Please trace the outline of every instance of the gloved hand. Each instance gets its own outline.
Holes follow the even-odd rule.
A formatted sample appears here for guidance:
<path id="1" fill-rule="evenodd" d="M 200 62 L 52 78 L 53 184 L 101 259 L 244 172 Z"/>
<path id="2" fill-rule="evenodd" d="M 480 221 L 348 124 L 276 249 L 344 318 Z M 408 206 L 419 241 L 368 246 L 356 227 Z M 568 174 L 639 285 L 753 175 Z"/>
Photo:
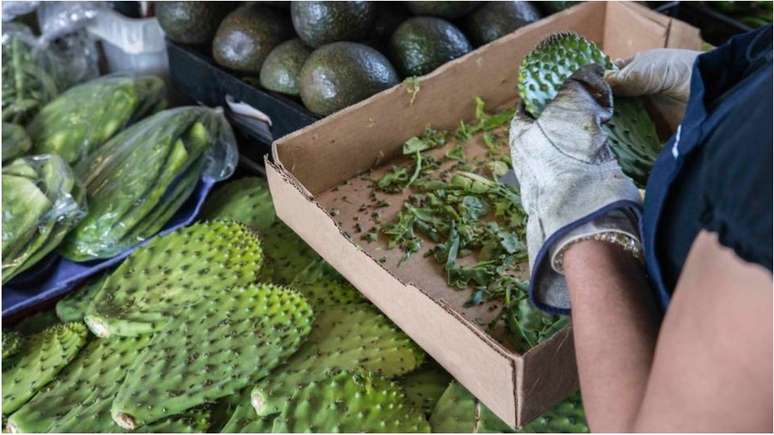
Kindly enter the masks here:
<path id="1" fill-rule="evenodd" d="M 615 72 L 608 72 L 605 77 L 616 96 L 648 96 L 656 110 L 661 121 L 665 122 L 673 133 L 681 122 L 689 97 L 691 75 L 694 63 L 697 57 L 702 52 L 682 49 L 653 49 L 638 53 L 632 58 L 615 62 L 620 69 Z"/>
<path id="2" fill-rule="evenodd" d="M 564 277 L 553 264 L 553 257 L 560 247 L 580 237 L 607 232 L 620 234 L 636 243 L 640 243 L 635 211 L 642 200 L 632 180 L 625 176 L 607 143 L 607 136 L 600 126 L 612 116 L 612 95 L 609 87 L 603 78 L 603 69 L 597 65 L 589 65 L 576 72 L 564 85 L 552 102 L 547 105 L 538 120 L 531 119 L 521 107 L 512 121 L 510 129 L 510 144 L 514 171 L 520 183 L 522 203 L 528 214 L 527 241 L 532 276 L 529 293 L 538 307 L 553 312 L 567 313 L 571 305 Z"/>

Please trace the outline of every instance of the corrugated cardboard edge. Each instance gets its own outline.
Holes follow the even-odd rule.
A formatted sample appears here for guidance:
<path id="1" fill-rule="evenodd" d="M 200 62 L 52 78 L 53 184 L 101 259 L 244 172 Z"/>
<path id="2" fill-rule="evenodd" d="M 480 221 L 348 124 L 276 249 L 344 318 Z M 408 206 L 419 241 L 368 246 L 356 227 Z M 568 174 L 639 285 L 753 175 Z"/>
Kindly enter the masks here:
<path id="1" fill-rule="evenodd" d="M 409 283 L 402 282 L 341 232 L 333 219 L 288 171 L 266 159 L 267 177 L 278 216 L 338 270 L 373 303 L 467 388 L 507 423 L 513 426 L 517 425 L 517 378 L 523 367 L 521 357 L 510 352 L 480 329 L 441 301 L 432 300 L 425 292 Z M 359 268 L 343 267 L 350 257 L 367 257 L 357 259 Z M 480 376 L 469 376 L 471 370 L 475 370 Z M 422 318 L 421 324 L 415 321 Z"/>

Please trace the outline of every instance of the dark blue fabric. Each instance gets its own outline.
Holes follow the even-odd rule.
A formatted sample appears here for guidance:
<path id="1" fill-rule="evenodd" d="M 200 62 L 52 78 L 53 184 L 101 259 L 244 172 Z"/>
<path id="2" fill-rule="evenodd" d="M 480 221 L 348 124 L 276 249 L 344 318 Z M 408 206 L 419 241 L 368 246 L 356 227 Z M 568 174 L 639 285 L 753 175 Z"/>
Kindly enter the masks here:
<path id="1" fill-rule="evenodd" d="M 85 279 L 118 264 L 136 249 L 153 239 L 151 238 L 120 254 L 109 259 L 78 263 L 66 260 L 54 252 L 31 269 L 24 272 L 2 287 L 2 314 L 3 318 L 9 317 L 67 293 Z M 193 222 L 198 215 L 207 195 L 216 181 L 206 177 L 200 180 L 191 196 L 156 236 L 163 235 Z"/>
<path id="2" fill-rule="evenodd" d="M 717 49 L 700 56 L 694 66 L 691 85 L 691 96 L 683 121 L 675 135 L 668 141 L 654 165 L 646 189 L 643 217 L 643 246 L 648 277 L 661 306 L 665 311 L 691 245 L 700 230 L 721 231 L 720 241 L 748 261 L 755 261 L 771 269 L 771 140 L 771 25 L 737 37 Z"/>

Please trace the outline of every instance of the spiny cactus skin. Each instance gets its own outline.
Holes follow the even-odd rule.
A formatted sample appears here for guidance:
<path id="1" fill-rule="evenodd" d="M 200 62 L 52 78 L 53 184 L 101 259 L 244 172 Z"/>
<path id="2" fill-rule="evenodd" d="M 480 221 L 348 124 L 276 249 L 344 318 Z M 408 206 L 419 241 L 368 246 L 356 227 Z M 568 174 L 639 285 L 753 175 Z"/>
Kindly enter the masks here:
<path id="1" fill-rule="evenodd" d="M 266 433 L 272 431 L 273 424 L 275 415 L 264 418 L 258 418 L 255 411 L 250 401 L 250 393 L 253 387 L 249 387 L 242 391 L 239 396 L 235 399 L 236 403 L 229 418 L 220 430 L 223 433 Z"/>
<path id="2" fill-rule="evenodd" d="M 13 366 L 2 373 L 3 414 L 8 415 L 17 410 L 53 379 L 61 369 L 74 359 L 87 340 L 88 331 L 82 323 L 68 323 L 53 326 L 28 338 L 25 343 L 24 348 L 15 360 Z"/>
<path id="3" fill-rule="evenodd" d="M 163 419 L 140 428 L 135 432 L 164 433 L 203 433 L 209 428 L 211 421 L 211 411 L 207 406 L 203 406 L 186 411 L 182 414 Z"/>
<path id="4" fill-rule="evenodd" d="M 430 419 L 433 432 L 454 433 L 481 433 L 514 432 L 511 428 L 490 411 L 487 407 L 482 404 L 460 384 L 453 380 L 438 401 Z"/>
<path id="5" fill-rule="evenodd" d="M 111 413 L 115 422 L 128 430 L 237 392 L 246 386 L 263 378 L 295 352 L 309 333 L 313 320 L 313 312 L 305 298 L 295 291 L 269 284 L 259 284 L 241 288 L 210 292 L 205 299 L 181 313 L 164 329 L 155 333 L 153 340 L 131 367 L 125 380 L 113 402 Z"/>
<path id="6" fill-rule="evenodd" d="M 560 403 L 551 410 L 524 426 L 519 432 L 524 433 L 585 433 L 589 432 L 581 399 L 580 393 L 575 393 L 571 397 Z"/>
<path id="7" fill-rule="evenodd" d="M 133 337 L 112 337 L 108 339 L 97 339 L 88 344 L 70 364 L 61 371 L 56 380 L 52 382 L 9 418 L 9 428 L 16 432 L 98 432 L 119 430 L 110 417 L 110 406 L 116 391 L 122 382 L 129 366 L 138 356 L 146 344 L 150 341 L 151 334 Z"/>
<path id="8" fill-rule="evenodd" d="M 544 40 L 522 60 L 519 70 L 518 88 L 520 96 L 528 113 L 537 118 L 547 103 L 553 99 L 564 82 L 578 69 L 589 64 L 596 63 L 607 69 L 615 68 L 608 56 L 595 44 L 577 34 L 569 32 L 553 34 Z"/>
<path id="9" fill-rule="evenodd" d="M 177 314 L 186 311 L 188 307 L 209 296 L 213 289 L 225 289 L 245 285 L 254 282 L 263 258 L 260 242 L 251 231 L 241 224 L 221 220 L 193 225 L 156 239 L 133 253 L 109 276 L 90 305 L 84 319 L 91 330 L 98 336 L 122 335 L 129 336 L 153 332 L 162 328 Z"/>
<path id="10" fill-rule="evenodd" d="M 519 71 L 519 94 L 528 112 L 537 119 L 546 104 L 554 98 L 563 84 L 575 71 L 586 65 L 595 63 L 607 70 L 617 69 L 610 59 L 597 45 L 574 33 L 558 33 L 548 37 L 523 59 Z M 638 98 L 614 98 L 614 116 L 603 126 L 609 138 L 611 149 L 616 156 L 625 174 L 633 179 L 640 187 L 644 187 L 651 168 L 662 146 L 656 132 L 655 126 L 643 104 Z"/>
<path id="11" fill-rule="evenodd" d="M 61 323 L 53 310 L 43 310 L 45 311 L 40 311 L 20 321 L 13 329 L 24 336 L 36 334 L 53 326 Z"/>
<path id="12" fill-rule="evenodd" d="M 16 354 L 20 350 L 22 341 L 22 336 L 18 332 L 11 330 L 2 330 L 2 356 L 4 364 L 6 363 L 6 359 Z"/>
<path id="13" fill-rule="evenodd" d="M 284 285 L 290 284 L 300 272 L 313 262 L 322 259 L 304 241 L 282 222 L 278 220 L 271 225 L 270 229 L 260 234 L 266 258 L 260 279 Z"/>
<path id="14" fill-rule="evenodd" d="M 92 280 L 56 303 L 56 314 L 62 322 L 78 321 L 82 321 L 89 305 L 108 277 L 108 274 L 104 274 Z"/>
<path id="15" fill-rule="evenodd" d="M 410 372 L 420 365 L 424 359 L 424 352 L 382 314 L 372 306 L 360 304 L 329 308 L 318 314 L 312 333 L 304 345 L 285 365 L 257 384 L 252 393 L 251 400 L 258 416 L 265 416 L 280 412 L 284 404 L 301 385 L 323 379 L 333 370 L 367 369 L 388 377 L 394 377 Z"/>
<path id="16" fill-rule="evenodd" d="M 310 302 L 318 312 L 330 306 L 337 306 L 361 302 L 365 301 L 361 293 L 333 268 L 323 260 L 320 259 L 309 264 L 291 283 L 291 287 L 299 290 Z"/>
<path id="17" fill-rule="evenodd" d="M 415 407 L 423 412 L 429 417 L 439 399 L 442 395 L 453 378 L 436 363 L 432 361 L 428 361 L 421 368 L 399 378 L 398 381 L 404 389 L 409 400 L 413 403 Z"/>
<path id="18" fill-rule="evenodd" d="M 527 297 L 517 301 L 514 301 L 515 307 L 508 311 L 506 318 L 506 324 L 511 333 L 511 339 L 516 351 L 522 353 L 527 351 L 541 342 L 549 338 L 562 329 L 569 323 L 568 317 L 559 315 L 552 315 L 544 312 L 535 307 Z"/>
<path id="19" fill-rule="evenodd" d="M 276 220 L 276 214 L 266 181 L 256 177 L 247 177 L 226 183 L 213 192 L 208 198 L 202 211 L 202 217 L 209 220 L 220 219 L 233 220 L 244 224 L 260 233 L 266 232 Z"/>
<path id="20" fill-rule="evenodd" d="M 430 426 L 421 411 L 414 408 L 399 385 L 382 377 L 369 372 L 361 372 L 339 371 L 319 381 L 313 381 L 300 388 L 293 396 L 274 423 L 273 432 L 277 433 L 318 432 L 328 433 L 335 432 L 349 433 L 354 432 L 394 432 L 398 433 L 417 432 L 430 432 Z"/>

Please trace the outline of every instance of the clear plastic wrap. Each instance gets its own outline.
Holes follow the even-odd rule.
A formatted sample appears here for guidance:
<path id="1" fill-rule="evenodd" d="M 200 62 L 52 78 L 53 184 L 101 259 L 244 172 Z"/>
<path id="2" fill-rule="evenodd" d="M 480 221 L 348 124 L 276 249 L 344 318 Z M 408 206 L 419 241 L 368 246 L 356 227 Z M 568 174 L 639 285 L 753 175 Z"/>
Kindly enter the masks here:
<path id="1" fill-rule="evenodd" d="M 31 140 L 23 127 L 17 124 L 2 122 L 2 164 L 27 154 L 31 148 Z"/>
<path id="2" fill-rule="evenodd" d="M 23 124 L 30 119 L 44 105 L 53 99 L 61 90 L 57 70 L 57 65 L 49 50 L 41 46 L 30 30 L 25 26 L 15 23 L 9 23 L 3 26 L 2 43 L 2 120 L 19 124 Z"/>
<path id="3" fill-rule="evenodd" d="M 178 210 L 202 181 L 211 183 L 228 177 L 234 172 L 238 157 L 232 129 L 220 110 L 187 106 L 160 112 L 119 133 L 76 167 L 76 174 L 84 183 L 88 195 L 89 213 L 69 235 L 60 247 L 60 253 L 68 259 L 79 262 L 113 257 L 155 235 Z"/>
<path id="4" fill-rule="evenodd" d="M 154 76 L 111 75 L 92 80 L 69 89 L 42 108 L 27 126 L 34 145 L 33 153 L 55 153 L 61 156 L 70 164 L 74 166 L 105 143 L 122 129 L 146 116 L 164 108 L 166 104 L 165 98 L 166 90 L 163 80 Z"/>
<path id="5" fill-rule="evenodd" d="M 66 162 L 57 155 L 37 155 L 17 159 L 2 168 L 2 282 L 4 283 L 35 264 L 58 246 L 65 236 L 86 214 L 85 194 L 81 185 Z"/>
<path id="6" fill-rule="evenodd" d="M 16 17 L 28 14 L 34 11 L 38 8 L 40 1 L 29 1 L 7 0 L 2 2 L 2 22 L 9 22 L 16 18 Z"/>
<path id="7" fill-rule="evenodd" d="M 86 27 L 91 21 L 95 19 L 100 11 L 105 9 L 109 9 L 110 5 L 106 2 L 94 1 L 74 1 L 70 2 L 58 1 L 53 1 L 49 2 L 41 2 L 37 10 L 38 21 L 42 36 L 45 40 L 50 41 L 75 32 Z"/>

